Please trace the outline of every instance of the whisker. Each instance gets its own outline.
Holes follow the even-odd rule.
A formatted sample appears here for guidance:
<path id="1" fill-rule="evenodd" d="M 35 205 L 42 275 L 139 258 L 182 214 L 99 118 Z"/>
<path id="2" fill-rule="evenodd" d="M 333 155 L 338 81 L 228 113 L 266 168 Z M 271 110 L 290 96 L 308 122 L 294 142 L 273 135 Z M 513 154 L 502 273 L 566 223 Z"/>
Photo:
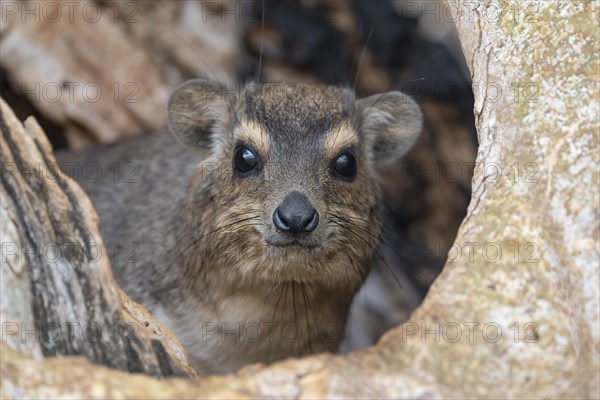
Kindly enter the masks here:
<path id="1" fill-rule="evenodd" d="M 292 281 L 292 294 L 294 318 L 294 322 L 295 326 L 298 326 L 297 317 L 296 305 L 295 298 L 296 298 L 295 293 L 295 281 Z"/>
<path id="2" fill-rule="evenodd" d="M 288 294 L 288 290 L 289 282 L 286 282 L 284 283 L 285 287 L 284 301 L 282 309 L 282 321 L 285 317 L 283 314 L 283 313 L 286 308 Z"/>
<path id="3" fill-rule="evenodd" d="M 184 280 L 186 278 L 193 279 L 192 283 L 194 284 L 189 287 L 193 287 L 195 284 L 195 280 L 197 276 L 196 272 L 198 272 L 194 269 L 192 268 L 188 268 L 184 270 L 183 276 Z M 253 226 L 258 226 L 263 225 L 260 223 L 249 223 L 241 225 L 235 227 L 237 230 Z M 223 242 L 222 242 L 217 245 L 218 246 L 223 244 Z M 206 254 L 203 252 L 204 253 L 200 256 L 202 257 Z M 220 232 L 223 233 L 227 233 L 227 231 L 223 231 L 225 232 Z"/>
<path id="4" fill-rule="evenodd" d="M 259 315 L 259 318 L 262 322 L 264 309 L 272 293 L 276 286 L 277 285 L 272 285 L 269 290 L 267 295 L 265 298 L 265 302 L 264 302 Z"/>
<path id="5" fill-rule="evenodd" d="M 282 284 L 281 287 L 281 291 L 277 300 L 271 321 L 271 328 L 273 329 L 275 322 L 277 310 L 281 301 L 281 298 L 283 294 L 285 286 L 285 284 Z M 270 340 L 269 344 L 269 348 L 272 344 L 272 343 Z"/>
<path id="6" fill-rule="evenodd" d="M 351 65 L 349 72 L 349 76 L 347 81 L 347 85 L 350 86 L 350 85 L 355 73 L 354 69 L 356 62 L 356 57 L 359 51 L 360 44 L 360 40 L 362 36 L 363 25 L 361 21 L 358 37 L 356 40 L 356 47 L 353 52 L 352 64 Z"/>
<path id="7" fill-rule="evenodd" d="M 363 59 L 365 54 L 368 47 L 368 44 L 370 40 L 374 30 L 374 27 L 371 27 L 367 40 L 363 48 L 359 61 L 355 78 L 353 89 L 356 93 L 356 88 L 359 77 Z"/>
<path id="8" fill-rule="evenodd" d="M 403 259 L 402 255 L 399 252 L 393 245 L 382 236 L 380 237 L 376 237 L 371 233 L 357 225 L 336 215 L 332 215 L 332 217 L 337 218 L 347 223 L 360 230 L 374 239 L 380 241 L 395 253 L 398 258 L 402 261 Z M 422 274 L 418 271 L 414 270 L 415 274 L 424 282 L 430 285 L 432 283 Z M 364 220 L 360 220 L 354 219 L 354 220 L 365 223 L 369 221 Z"/>
<path id="9" fill-rule="evenodd" d="M 346 229 L 346 230 L 354 235 L 358 238 L 366 243 L 380 258 L 393 276 L 396 282 L 398 283 L 399 287 L 403 289 L 403 287 L 398 278 L 381 253 L 372 243 L 365 239 L 357 233 L 350 228 L 336 221 L 332 220 L 332 222 L 341 227 Z"/>
<path id="10" fill-rule="evenodd" d="M 223 226 L 215 229 L 209 232 L 204 234 L 195 240 L 187 246 L 184 250 L 179 253 L 166 269 L 165 272 L 169 272 L 170 268 L 177 262 L 180 257 L 195 245 L 201 240 L 207 236 L 213 234 L 217 233 L 219 231 L 243 222 L 251 220 L 260 218 L 260 216 L 253 216 L 244 218 Z"/>
<path id="11" fill-rule="evenodd" d="M 302 298 L 303 296 L 305 314 L 306 330 L 310 352 L 314 352 L 314 349 L 310 335 L 309 323 L 308 316 L 308 312 L 307 297 L 305 285 L 304 283 L 300 283 L 300 287 L 302 292 Z"/>
<path id="12" fill-rule="evenodd" d="M 261 40 L 259 56 L 259 61 L 258 65 L 257 78 L 256 76 L 257 83 L 260 83 L 260 77 L 262 62 L 264 43 L 264 35 L 265 13 L 265 0 L 262 0 L 261 23 Z"/>

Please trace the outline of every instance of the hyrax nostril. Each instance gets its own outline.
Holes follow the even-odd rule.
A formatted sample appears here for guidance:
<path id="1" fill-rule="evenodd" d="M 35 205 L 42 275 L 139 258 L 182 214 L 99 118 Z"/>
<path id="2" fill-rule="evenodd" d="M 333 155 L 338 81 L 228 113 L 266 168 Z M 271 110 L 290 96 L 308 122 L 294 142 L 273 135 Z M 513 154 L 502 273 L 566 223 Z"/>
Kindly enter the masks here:
<path id="1" fill-rule="evenodd" d="M 310 203 L 306 196 L 296 191 L 294 191 L 287 196 L 273 213 L 273 223 L 278 230 L 283 232 L 300 233 L 306 233 L 311 232 L 317 227 L 319 220 L 319 215 L 317 211 Z"/>

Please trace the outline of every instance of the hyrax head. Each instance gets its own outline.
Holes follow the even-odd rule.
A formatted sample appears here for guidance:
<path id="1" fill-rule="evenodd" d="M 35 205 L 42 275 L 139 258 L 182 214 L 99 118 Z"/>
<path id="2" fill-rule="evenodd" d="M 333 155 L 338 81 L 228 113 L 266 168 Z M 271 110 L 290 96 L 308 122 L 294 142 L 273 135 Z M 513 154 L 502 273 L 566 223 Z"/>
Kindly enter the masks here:
<path id="1" fill-rule="evenodd" d="M 349 288 L 361 284 L 378 243 L 381 229 L 381 205 L 378 170 L 382 165 L 400 157 L 412 146 L 421 130 L 422 116 L 415 102 L 401 92 L 391 92 L 357 100 L 350 89 L 316 84 L 250 84 L 235 95 L 205 81 L 193 80 L 185 83 L 176 89 L 169 103 L 169 121 L 172 132 L 185 144 L 203 153 L 206 162 L 219 166 L 201 196 L 211 198 L 210 212 L 205 206 L 195 208 L 204 212 L 201 230 L 215 232 L 212 240 L 221 244 L 221 259 L 238 256 L 228 264 L 228 269 L 237 268 L 240 274 L 264 277 L 270 279 L 330 283 L 337 280 Z"/>

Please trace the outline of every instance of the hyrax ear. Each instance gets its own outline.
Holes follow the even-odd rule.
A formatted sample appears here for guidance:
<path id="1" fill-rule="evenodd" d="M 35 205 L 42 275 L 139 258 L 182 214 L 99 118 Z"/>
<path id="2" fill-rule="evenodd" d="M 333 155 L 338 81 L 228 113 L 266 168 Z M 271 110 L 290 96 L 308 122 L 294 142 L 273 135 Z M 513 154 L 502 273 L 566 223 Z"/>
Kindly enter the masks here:
<path id="1" fill-rule="evenodd" d="M 407 95 L 400 92 L 388 92 L 361 99 L 356 102 L 361 130 L 361 134 L 365 136 L 371 144 L 375 162 L 380 165 L 397 159 L 404 155 L 414 144 L 422 129 L 422 114 L 416 102 Z"/>
<path id="2" fill-rule="evenodd" d="M 190 80 L 177 87 L 171 96 L 168 105 L 168 118 L 170 130 L 181 142 L 190 147 L 205 154 L 212 150 L 218 141 L 217 134 L 227 118 L 230 102 L 226 95 L 226 91 L 218 84 L 202 80 Z"/>

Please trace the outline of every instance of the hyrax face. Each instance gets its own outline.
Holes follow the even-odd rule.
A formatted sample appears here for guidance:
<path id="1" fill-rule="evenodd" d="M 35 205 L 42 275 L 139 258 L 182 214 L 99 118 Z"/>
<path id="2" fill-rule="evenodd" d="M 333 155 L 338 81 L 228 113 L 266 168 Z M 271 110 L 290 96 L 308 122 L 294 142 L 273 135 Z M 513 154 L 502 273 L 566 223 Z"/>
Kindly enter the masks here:
<path id="1" fill-rule="evenodd" d="M 203 207 L 201 231 L 210 232 L 212 242 L 220 244 L 220 259 L 243 279 L 258 278 L 341 284 L 351 290 L 362 283 L 370 260 L 378 246 L 381 224 L 378 167 L 403 155 L 413 144 L 421 129 L 421 114 L 415 102 L 400 92 L 391 92 L 358 100 L 350 90 L 330 86 L 306 84 L 264 84 L 247 86 L 237 95 L 225 92 L 213 84 L 201 81 L 188 81 L 175 91 L 169 105 L 169 119 L 172 131 L 184 143 L 205 153 L 206 163 L 218 166 L 201 196 L 212 199 L 209 207 Z"/>

